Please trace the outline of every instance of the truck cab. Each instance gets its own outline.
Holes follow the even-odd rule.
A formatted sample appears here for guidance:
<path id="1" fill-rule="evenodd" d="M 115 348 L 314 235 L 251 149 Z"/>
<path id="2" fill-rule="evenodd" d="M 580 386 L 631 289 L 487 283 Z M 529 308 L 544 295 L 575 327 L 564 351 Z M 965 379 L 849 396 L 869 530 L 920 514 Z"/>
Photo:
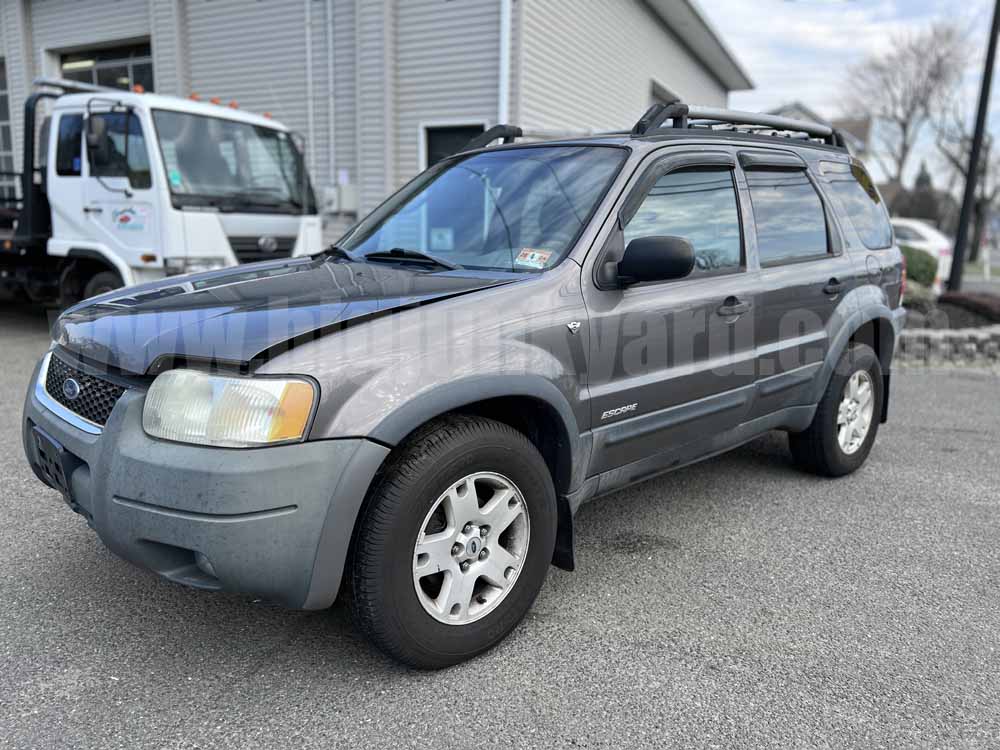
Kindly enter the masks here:
<path id="1" fill-rule="evenodd" d="M 18 217 L 11 237 L 0 243 L 0 277 L 24 290 L 32 301 L 59 301 L 63 306 L 118 287 L 147 282 L 168 276 L 262 260 L 311 254 L 321 250 L 321 222 L 300 148 L 289 129 L 272 119 L 219 104 L 132 91 L 104 90 L 69 82 L 41 80 L 25 108 L 25 155 Z M 38 130 L 37 147 L 31 140 L 35 110 L 41 98 L 52 99 L 51 114 Z"/>

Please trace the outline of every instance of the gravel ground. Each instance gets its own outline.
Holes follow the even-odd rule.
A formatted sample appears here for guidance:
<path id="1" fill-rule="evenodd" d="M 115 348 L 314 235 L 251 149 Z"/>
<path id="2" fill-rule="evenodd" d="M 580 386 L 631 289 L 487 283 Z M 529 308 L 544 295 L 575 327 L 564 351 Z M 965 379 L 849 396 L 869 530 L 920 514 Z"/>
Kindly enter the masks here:
<path id="1" fill-rule="evenodd" d="M 46 346 L 45 320 L 0 308 L 5 369 L 0 397 L 0 748 L 549 747 L 995 747 L 1000 741 L 1000 661 L 998 657 L 1000 578 L 1000 376 L 968 371 L 903 370 L 896 375 L 892 413 L 865 468 L 852 477 L 834 481 L 805 476 L 790 465 L 783 435 L 768 436 L 732 453 L 591 503 L 578 516 L 578 571 L 553 571 L 524 625 L 494 651 L 468 664 L 438 673 L 411 672 L 387 661 L 358 638 L 342 605 L 317 613 L 288 612 L 238 596 L 205 594 L 166 583 L 115 558 L 55 494 L 36 481 L 23 459 L 19 439 L 21 401 L 32 364 Z"/>

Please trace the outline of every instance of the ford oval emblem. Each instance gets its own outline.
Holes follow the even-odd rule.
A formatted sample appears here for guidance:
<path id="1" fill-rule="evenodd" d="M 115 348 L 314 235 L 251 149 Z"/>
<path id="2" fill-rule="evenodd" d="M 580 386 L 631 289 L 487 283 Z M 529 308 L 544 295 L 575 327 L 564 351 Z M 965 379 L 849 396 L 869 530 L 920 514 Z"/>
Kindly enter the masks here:
<path id="1" fill-rule="evenodd" d="M 263 252 L 272 253 L 278 249 L 278 242 L 276 237 L 266 235 L 259 238 L 257 244 L 259 250 Z"/>
<path id="2" fill-rule="evenodd" d="M 64 382 L 62 386 L 63 395 L 69 400 L 74 400 L 79 397 L 81 390 L 79 383 L 74 378 L 67 378 Z"/>

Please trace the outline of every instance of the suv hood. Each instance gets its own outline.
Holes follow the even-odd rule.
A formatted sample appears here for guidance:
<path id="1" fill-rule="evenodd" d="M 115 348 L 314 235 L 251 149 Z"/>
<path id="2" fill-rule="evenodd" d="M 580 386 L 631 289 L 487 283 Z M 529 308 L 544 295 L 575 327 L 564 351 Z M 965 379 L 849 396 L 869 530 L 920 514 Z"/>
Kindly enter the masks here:
<path id="1" fill-rule="evenodd" d="M 302 337 L 316 337 L 347 322 L 515 281 L 510 275 L 466 270 L 432 273 L 405 266 L 306 258 L 257 264 L 167 280 L 116 291 L 81 303 L 61 315 L 54 330 L 54 339 L 61 346 L 97 364 L 136 374 L 154 374 L 160 369 L 188 359 L 247 368 L 252 360 Z"/>

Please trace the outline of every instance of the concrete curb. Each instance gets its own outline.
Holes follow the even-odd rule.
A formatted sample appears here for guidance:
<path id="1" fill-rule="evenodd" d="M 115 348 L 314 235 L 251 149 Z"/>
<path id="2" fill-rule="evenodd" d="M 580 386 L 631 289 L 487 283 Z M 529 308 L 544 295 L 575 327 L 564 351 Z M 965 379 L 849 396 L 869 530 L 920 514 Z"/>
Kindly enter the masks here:
<path id="1" fill-rule="evenodd" d="M 895 358 L 902 363 L 915 365 L 948 363 L 953 365 L 976 366 L 1000 364 L 1000 324 L 986 327 L 957 329 L 904 329 L 900 334 Z"/>

